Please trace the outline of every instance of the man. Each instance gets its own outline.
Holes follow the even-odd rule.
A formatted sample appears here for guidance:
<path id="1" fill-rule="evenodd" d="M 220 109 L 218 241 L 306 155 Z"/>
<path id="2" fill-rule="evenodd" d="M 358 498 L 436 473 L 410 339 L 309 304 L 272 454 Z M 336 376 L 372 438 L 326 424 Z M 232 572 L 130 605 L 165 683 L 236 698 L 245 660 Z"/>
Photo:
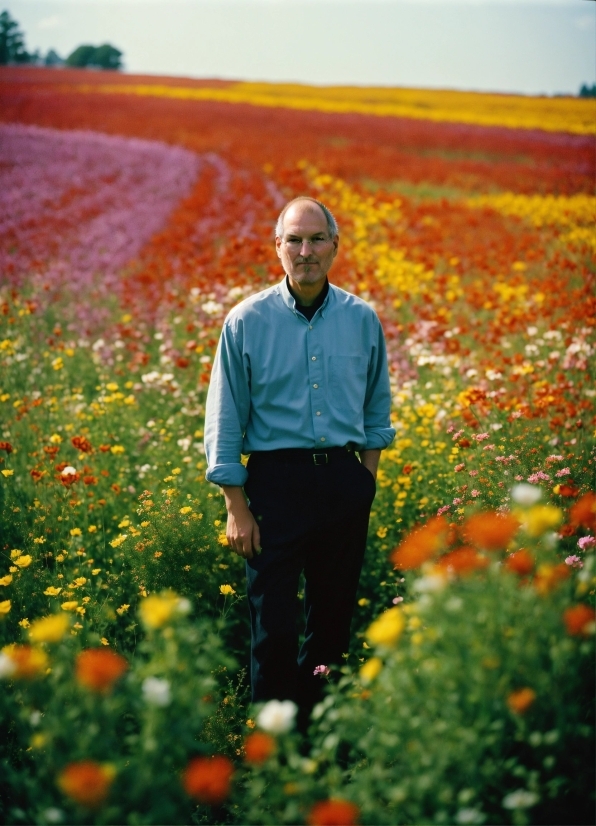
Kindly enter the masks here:
<path id="1" fill-rule="evenodd" d="M 364 301 L 328 283 L 327 276 L 338 250 L 339 236 L 335 220 L 323 203 L 303 196 L 286 204 L 276 227 L 276 249 L 286 275 L 282 282 L 241 302 L 226 318 L 213 367 L 207 402 L 205 444 L 208 463 L 207 479 L 222 486 L 228 512 L 227 539 L 233 551 L 246 559 L 247 587 L 251 621 L 251 674 L 253 702 L 290 698 L 299 705 L 303 726 L 322 689 L 316 666 L 338 664 L 349 646 L 349 630 L 364 553 L 380 451 L 392 441 L 395 431 L 389 426 L 390 392 L 384 337 L 377 315 Z M 306 621 L 304 641 L 298 653 L 297 594 L 301 572 L 305 578 L 304 604 Z M 240 454 L 251 454 L 245 469 Z"/>

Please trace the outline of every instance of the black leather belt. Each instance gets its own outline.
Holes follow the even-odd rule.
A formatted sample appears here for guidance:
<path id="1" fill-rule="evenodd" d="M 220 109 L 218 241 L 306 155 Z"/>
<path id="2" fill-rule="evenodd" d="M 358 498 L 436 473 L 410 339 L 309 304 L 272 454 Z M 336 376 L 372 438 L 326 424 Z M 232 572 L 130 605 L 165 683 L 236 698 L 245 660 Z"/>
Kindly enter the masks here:
<path id="1" fill-rule="evenodd" d="M 297 448 L 255 452 L 250 456 L 260 460 L 268 460 L 277 462 L 303 464 L 313 464 L 317 466 L 324 465 L 334 462 L 340 461 L 354 455 L 354 447 L 350 445 L 340 447 L 332 447 L 322 450 L 317 448 L 311 449 L 301 449 Z"/>

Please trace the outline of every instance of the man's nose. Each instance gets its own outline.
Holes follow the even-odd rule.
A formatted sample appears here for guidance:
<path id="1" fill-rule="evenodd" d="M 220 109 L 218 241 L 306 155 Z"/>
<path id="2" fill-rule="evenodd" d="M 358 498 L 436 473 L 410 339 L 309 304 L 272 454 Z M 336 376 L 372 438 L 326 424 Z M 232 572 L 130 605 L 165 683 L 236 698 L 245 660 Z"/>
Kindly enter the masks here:
<path id="1" fill-rule="evenodd" d="M 309 252 L 312 248 L 312 242 L 306 239 L 303 239 L 301 245 L 300 250 L 300 254 L 303 255 L 305 254 L 305 248 L 307 256 Z"/>

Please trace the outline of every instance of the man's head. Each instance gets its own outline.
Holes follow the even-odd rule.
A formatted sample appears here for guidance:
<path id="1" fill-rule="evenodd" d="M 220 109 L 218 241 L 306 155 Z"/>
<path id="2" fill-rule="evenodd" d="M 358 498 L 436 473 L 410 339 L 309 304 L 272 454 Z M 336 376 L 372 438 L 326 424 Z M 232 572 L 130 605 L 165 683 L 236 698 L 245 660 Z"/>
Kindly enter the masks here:
<path id="1" fill-rule="evenodd" d="M 276 228 L 276 250 L 292 286 L 299 285 L 314 285 L 324 281 L 337 253 L 339 240 L 337 225 L 331 213 L 323 204 L 312 198 L 299 197 L 286 204 L 279 217 Z"/>

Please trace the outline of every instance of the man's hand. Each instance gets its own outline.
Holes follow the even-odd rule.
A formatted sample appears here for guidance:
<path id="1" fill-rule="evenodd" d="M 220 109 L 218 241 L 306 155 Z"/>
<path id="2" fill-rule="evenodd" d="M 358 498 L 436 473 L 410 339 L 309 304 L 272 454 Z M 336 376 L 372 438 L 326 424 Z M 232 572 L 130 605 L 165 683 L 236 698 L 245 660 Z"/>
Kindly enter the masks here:
<path id="1" fill-rule="evenodd" d="M 359 453 L 361 462 L 373 476 L 376 481 L 377 471 L 381 453 L 381 450 L 377 449 L 371 449 L 369 450 L 363 450 Z"/>
<path id="2" fill-rule="evenodd" d="M 261 552 L 260 541 L 260 530 L 249 508 L 242 488 L 238 486 L 222 486 L 228 514 L 226 533 L 229 545 L 234 552 L 245 559 L 252 559 L 254 553 Z"/>

